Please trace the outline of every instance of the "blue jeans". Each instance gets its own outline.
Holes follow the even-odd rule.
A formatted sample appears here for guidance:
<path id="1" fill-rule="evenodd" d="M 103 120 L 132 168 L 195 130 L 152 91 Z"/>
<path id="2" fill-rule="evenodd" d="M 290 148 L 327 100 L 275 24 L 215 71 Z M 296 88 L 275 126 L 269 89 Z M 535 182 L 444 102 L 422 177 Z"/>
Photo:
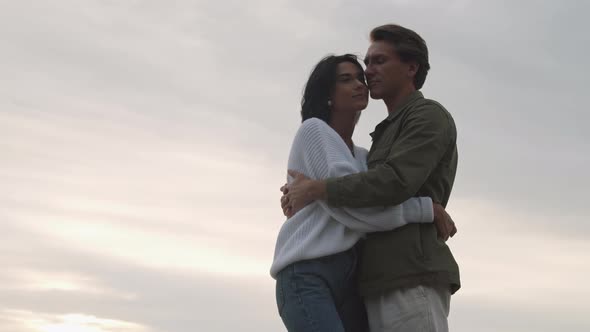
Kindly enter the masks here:
<path id="1" fill-rule="evenodd" d="M 367 316 L 363 300 L 357 292 L 357 268 L 359 256 L 357 246 L 353 248 L 344 252 L 316 259 L 297 262 L 288 266 L 278 274 L 276 285 L 276 297 L 279 313 L 289 332 L 368 332 L 368 325 Z"/>

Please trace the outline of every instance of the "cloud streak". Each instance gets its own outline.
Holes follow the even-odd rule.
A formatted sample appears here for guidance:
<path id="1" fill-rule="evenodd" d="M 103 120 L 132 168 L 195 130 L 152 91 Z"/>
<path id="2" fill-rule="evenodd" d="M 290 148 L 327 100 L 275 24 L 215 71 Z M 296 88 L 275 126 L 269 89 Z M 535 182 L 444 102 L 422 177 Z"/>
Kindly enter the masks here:
<path id="1" fill-rule="evenodd" d="M 205 1 L 93 1 L 50 3 L 23 1 L 0 4 L 0 164 L 0 222 L 4 234 L 0 246 L 0 331 L 29 332 L 81 327 L 77 331 L 189 332 L 197 325 L 208 331 L 275 331 L 283 329 L 274 304 L 274 282 L 268 275 L 276 234 L 283 220 L 278 205 L 278 188 L 284 181 L 288 149 L 299 122 L 298 105 L 303 85 L 313 65 L 327 53 L 364 53 L 371 27 L 393 21 L 415 28 L 430 45 L 432 67 L 424 93 L 442 102 L 453 114 L 459 129 L 460 167 L 449 209 L 460 230 L 450 244 L 461 266 L 464 287 L 453 299 L 451 325 L 454 331 L 552 331 L 562 326 L 578 332 L 590 329 L 581 311 L 590 292 L 581 277 L 588 274 L 588 227 L 584 188 L 590 186 L 586 174 L 590 136 L 583 126 L 590 118 L 581 105 L 589 66 L 579 55 L 587 52 L 585 13 L 589 8 L 585 2 L 491 2 L 379 1 L 363 4 L 351 1 L 298 2 L 292 1 L 215 2 Z M 369 134 L 386 113 L 381 103 L 373 100 L 356 128 L 355 143 L 369 147 Z"/>

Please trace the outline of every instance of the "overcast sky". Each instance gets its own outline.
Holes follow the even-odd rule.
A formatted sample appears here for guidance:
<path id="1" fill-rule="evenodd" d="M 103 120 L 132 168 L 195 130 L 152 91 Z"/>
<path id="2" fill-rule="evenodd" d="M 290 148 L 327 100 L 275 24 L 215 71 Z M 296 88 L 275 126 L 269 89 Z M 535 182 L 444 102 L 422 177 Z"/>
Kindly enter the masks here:
<path id="1" fill-rule="evenodd" d="M 269 274 L 276 235 L 282 222 L 278 188 L 284 183 L 289 146 L 300 122 L 299 105 L 302 88 L 312 67 L 328 53 L 353 53 L 364 56 L 371 27 L 396 22 L 418 31 L 428 43 L 432 68 L 422 92 L 446 106 L 458 124 L 459 170 L 448 208 L 460 231 L 449 243 L 461 268 L 463 288 L 452 298 L 451 331 L 508 332 L 589 331 L 590 213 L 587 190 L 590 186 L 590 115 L 584 102 L 590 85 L 588 1 L 352 1 L 250 0 L 220 1 L 62 0 L 56 1 L 0 0 L 0 305 L 0 332 L 108 332 L 284 331 L 275 306 L 274 281 Z M 371 101 L 354 134 L 355 143 L 369 148 L 372 128 L 387 115 L 381 101 Z"/>

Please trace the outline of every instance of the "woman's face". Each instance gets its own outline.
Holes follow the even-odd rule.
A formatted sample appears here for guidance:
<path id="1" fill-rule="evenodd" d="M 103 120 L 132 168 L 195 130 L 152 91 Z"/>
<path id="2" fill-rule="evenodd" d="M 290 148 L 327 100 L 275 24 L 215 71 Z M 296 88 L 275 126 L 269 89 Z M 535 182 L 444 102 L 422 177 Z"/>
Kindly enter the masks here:
<path id="1" fill-rule="evenodd" d="M 343 62 L 337 65 L 336 82 L 331 96 L 332 108 L 332 112 L 349 112 L 353 113 L 366 109 L 368 102 L 368 90 L 365 81 L 364 72 L 356 65 L 350 62 Z"/>

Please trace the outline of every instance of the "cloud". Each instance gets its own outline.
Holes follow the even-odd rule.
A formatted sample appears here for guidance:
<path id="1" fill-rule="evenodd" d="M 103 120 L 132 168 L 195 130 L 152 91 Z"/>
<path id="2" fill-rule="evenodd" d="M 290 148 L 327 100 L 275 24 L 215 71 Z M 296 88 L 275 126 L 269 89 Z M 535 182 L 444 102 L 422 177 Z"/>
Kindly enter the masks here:
<path id="1" fill-rule="evenodd" d="M 96 253 L 90 245 L 85 248 L 73 248 L 61 240 L 16 227 L 8 227 L 6 235 L 12 239 L 29 238 L 28 247 L 19 247 L 10 242 L 3 245 L 12 249 L 14 256 L 2 255 L 3 266 L 22 265 L 32 269 L 20 274 L 16 273 L 13 282 L 0 289 L 0 296 L 4 299 L 0 310 L 10 311 L 5 315 L 15 318 L 14 311 L 25 311 L 49 317 L 62 317 L 69 314 L 79 314 L 102 317 L 118 321 L 134 322 L 152 331 L 194 331 L 194 325 L 206 326 L 211 330 L 230 330 L 241 329 L 245 331 L 271 331 L 279 329 L 278 315 L 268 315 L 275 311 L 272 279 L 267 276 L 261 278 L 257 276 L 237 275 L 224 276 L 218 273 L 202 273 L 195 270 L 146 265 L 142 260 L 132 261 L 107 255 L 103 252 Z M 82 285 L 76 289 L 57 287 L 37 287 L 22 289 L 31 282 L 22 275 L 32 276 L 49 283 L 48 275 L 55 281 L 76 280 Z M 226 315 L 231 308 L 234 319 L 228 320 Z M 27 251 L 35 252 L 35 256 L 26 255 Z M 223 260 L 230 266 L 233 260 Z M 87 285 L 98 291 L 89 291 Z M 118 245 L 115 238 L 113 247 Z"/>
<path id="2" fill-rule="evenodd" d="M 17 310 L 6 310 L 0 314 L 0 317 L 5 316 L 5 319 L 14 323 L 8 323 L 11 328 L 15 328 L 15 332 L 23 331 L 18 326 L 24 327 L 28 329 L 45 332 L 103 332 L 148 332 L 151 331 L 137 324 L 115 320 L 99 318 L 94 316 L 81 314 L 69 314 L 56 316 Z"/>
<path id="3" fill-rule="evenodd" d="M 23 324 L 33 320 L 50 329 L 73 321 L 100 329 L 114 328 L 142 331 L 193 331 L 196 324 L 212 331 L 277 331 L 282 325 L 275 309 L 273 281 L 268 274 L 276 234 L 283 220 L 278 204 L 280 186 L 284 180 L 288 148 L 300 121 L 298 105 L 303 85 L 313 65 L 327 53 L 365 53 L 370 29 L 391 21 L 415 28 L 430 45 L 432 67 L 424 93 L 442 102 L 453 114 L 459 129 L 460 165 L 449 209 L 459 227 L 459 234 L 450 243 L 461 267 L 464 287 L 453 300 L 452 326 L 458 331 L 473 330 L 479 319 L 495 331 L 543 331 L 567 325 L 570 330 L 588 330 L 579 309 L 590 294 L 581 277 L 588 254 L 585 195 L 589 136 L 583 125 L 590 119 L 581 104 L 588 81 L 588 64 L 578 55 L 586 53 L 586 3 L 451 1 L 376 1 L 369 3 L 349 1 L 232 1 L 223 3 L 208 1 L 97 1 L 46 3 L 23 1 L 2 4 L 0 12 L 0 138 L 0 218 L 2 225 L 0 288 L 0 330 L 26 332 L 41 329 Z M 355 131 L 355 143 L 369 147 L 369 132 L 387 114 L 380 101 L 372 101 Z"/>

